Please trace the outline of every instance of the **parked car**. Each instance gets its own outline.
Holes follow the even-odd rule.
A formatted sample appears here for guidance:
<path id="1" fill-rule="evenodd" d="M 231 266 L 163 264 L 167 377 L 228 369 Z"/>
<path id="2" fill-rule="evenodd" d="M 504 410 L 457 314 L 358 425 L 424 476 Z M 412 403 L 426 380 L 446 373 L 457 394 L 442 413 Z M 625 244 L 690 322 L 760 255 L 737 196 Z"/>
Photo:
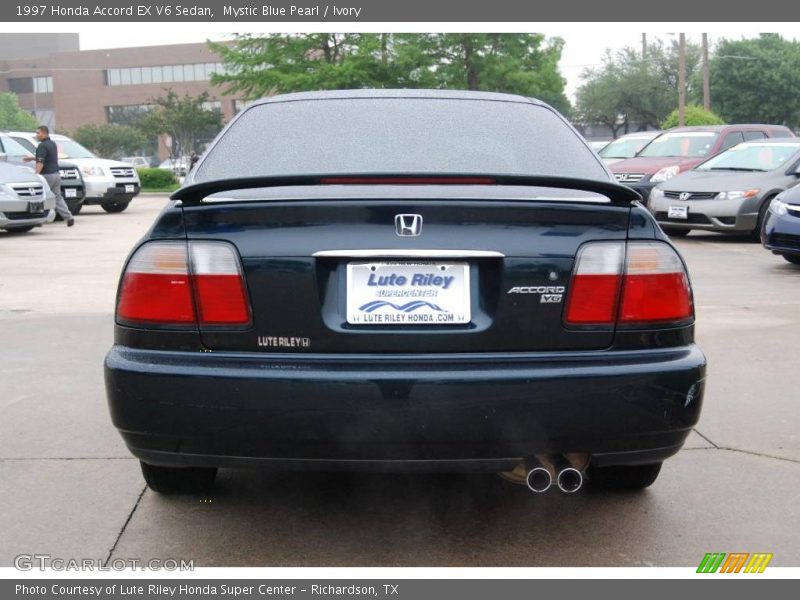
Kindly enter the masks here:
<path id="1" fill-rule="evenodd" d="M 656 137 L 662 133 L 659 131 L 642 131 L 624 135 L 612 141 L 603 147 L 598 153 L 607 165 L 612 165 L 626 159 L 632 158 L 645 146 Z"/>
<path id="2" fill-rule="evenodd" d="M 106 212 L 115 213 L 125 211 L 133 198 L 140 193 L 140 183 L 138 175 L 130 164 L 98 157 L 77 142 L 63 135 L 51 134 L 51 138 L 57 145 L 60 159 L 65 159 L 79 167 L 83 178 L 86 192 L 83 205 L 101 205 Z M 9 132 L 10 137 L 34 151 L 38 143 L 34 133 L 18 132 Z"/>
<path id="3" fill-rule="evenodd" d="M 150 158 L 143 156 L 132 156 L 128 157 L 122 157 L 121 161 L 132 166 L 135 168 L 149 168 L 151 163 Z"/>
<path id="4" fill-rule="evenodd" d="M 742 142 L 770 138 L 795 137 L 787 127 L 768 125 L 726 125 L 724 126 L 701 126 L 673 128 L 662 133 L 641 149 L 635 157 L 615 163 L 610 167 L 618 181 L 635 189 L 646 200 L 655 184 L 662 183 L 682 172 L 689 170 L 709 158 Z"/>
<path id="5" fill-rule="evenodd" d="M 648 206 L 666 233 L 675 236 L 685 236 L 693 229 L 715 231 L 725 233 L 747 233 L 758 242 L 769 204 L 776 195 L 800 183 L 800 138 L 781 138 L 742 143 L 655 187 L 650 195 Z"/>
<path id="6" fill-rule="evenodd" d="M 177 177 L 184 177 L 188 173 L 190 164 L 189 157 L 185 156 L 175 158 L 170 158 L 163 161 L 159 166 L 159 168 L 171 170 Z"/>
<path id="7" fill-rule="evenodd" d="M 59 160 L 59 167 L 61 178 L 61 193 L 73 215 L 80 212 L 85 194 L 84 184 L 78 168 L 75 164 Z M 32 170 L 34 163 L 24 161 L 25 157 L 34 156 L 30 150 L 3 132 L 0 132 L 0 158 L 4 157 L 7 162 L 19 166 L 23 166 Z"/>
<path id="8" fill-rule="evenodd" d="M 125 263 L 117 297 L 114 344 L 105 360 L 105 382 L 112 420 L 132 453 L 139 458 L 147 485 L 161 493 L 211 486 L 218 467 L 296 467 L 326 469 L 421 469 L 498 471 L 538 492 L 557 486 L 568 493 L 579 490 L 585 477 L 597 487 L 642 488 L 656 480 L 662 461 L 677 452 L 700 417 L 706 362 L 693 340 L 694 316 L 690 283 L 683 260 L 632 190 L 615 182 L 599 158 L 555 109 L 533 99 L 502 94 L 435 90 L 356 90 L 272 96 L 241 111 L 217 138 Z"/>
<path id="9" fill-rule="evenodd" d="M 15 233 L 27 232 L 55 219 L 55 197 L 50 190 L 43 177 L 34 173 L 31 169 L 0 162 L 0 229 Z"/>
<path id="10" fill-rule="evenodd" d="M 761 232 L 761 240 L 765 248 L 782 257 L 789 262 L 796 265 L 800 265 L 800 188 L 796 187 L 780 194 L 774 198 L 770 204 L 764 226 Z"/>

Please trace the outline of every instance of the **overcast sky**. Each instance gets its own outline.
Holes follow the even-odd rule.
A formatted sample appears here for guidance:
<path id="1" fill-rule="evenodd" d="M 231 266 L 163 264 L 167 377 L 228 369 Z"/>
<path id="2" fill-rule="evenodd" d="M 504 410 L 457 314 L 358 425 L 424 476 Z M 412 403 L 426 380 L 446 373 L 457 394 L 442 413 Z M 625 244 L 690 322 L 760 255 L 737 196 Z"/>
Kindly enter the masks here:
<path id="1" fill-rule="evenodd" d="M 606 49 L 616 50 L 628 46 L 641 47 L 643 24 L 544 24 L 538 29 L 549 35 L 557 35 L 565 39 L 565 47 L 559 69 L 567 81 L 567 92 L 571 99 L 580 83 L 580 74 L 587 67 L 598 66 Z M 219 40 L 231 37 L 231 30 L 225 28 L 227 24 L 193 24 L 183 29 L 176 29 L 172 25 L 166 30 L 157 23 L 155 27 L 136 27 L 136 34 L 131 37 L 129 26 L 123 32 L 118 28 L 126 26 L 80 26 L 81 49 L 95 49 L 153 45 L 172 43 L 202 42 L 208 39 Z M 788 38 L 794 38 L 797 30 L 793 24 L 754 24 L 748 28 L 743 23 L 721 29 L 719 23 L 706 26 L 700 24 L 647 24 L 649 39 L 674 39 L 668 32 L 682 30 L 687 32 L 687 39 L 700 43 L 700 31 L 708 30 L 710 42 L 721 37 L 732 38 L 753 37 L 760 31 L 776 31 Z M 259 31 L 248 26 L 236 25 L 236 30 Z"/>

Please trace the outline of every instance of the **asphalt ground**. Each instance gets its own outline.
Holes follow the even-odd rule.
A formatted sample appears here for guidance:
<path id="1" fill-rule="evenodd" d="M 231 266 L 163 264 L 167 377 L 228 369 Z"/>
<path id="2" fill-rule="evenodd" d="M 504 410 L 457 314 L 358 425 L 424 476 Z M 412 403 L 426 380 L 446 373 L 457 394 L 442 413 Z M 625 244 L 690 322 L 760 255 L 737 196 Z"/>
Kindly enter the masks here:
<path id="1" fill-rule="evenodd" d="M 113 302 L 119 270 L 132 244 L 145 232 L 166 200 L 163 196 L 139 196 L 123 214 L 108 215 L 98 207 L 86 207 L 70 230 L 58 222 L 19 236 L 0 233 L 0 566 L 12 566 L 15 555 L 39 553 L 63 558 L 192 559 L 196 566 L 695 566 L 706 552 L 773 552 L 773 566 L 800 566 L 800 270 L 745 239 L 695 233 L 677 242 L 688 263 L 695 288 L 698 341 L 710 360 L 703 417 L 684 450 L 666 463 L 656 484 L 643 493 L 532 494 L 490 475 L 324 475 L 221 470 L 215 490 L 207 496 L 163 497 L 146 490 L 137 465 L 108 421 L 101 366 L 112 339 Z"/>

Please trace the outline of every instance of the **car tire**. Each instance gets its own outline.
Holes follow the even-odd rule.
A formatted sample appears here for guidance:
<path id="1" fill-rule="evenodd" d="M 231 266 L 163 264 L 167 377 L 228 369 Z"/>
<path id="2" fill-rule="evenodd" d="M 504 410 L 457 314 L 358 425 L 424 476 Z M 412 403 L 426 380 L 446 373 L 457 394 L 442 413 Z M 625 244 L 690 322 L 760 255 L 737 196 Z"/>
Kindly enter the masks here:
<path id="1" fill-rule="evenodd" d="M 587 474 L 588 484 L 590 488 L 602 490 L 638 490 L 646 488 L 653 484 L 657 478 L 661 469 L 662 462 L 649 464 L 629 466 L 589 467 Z"/>
<path id="2" fill-rule="evenodd" d="M 9 227 L 5 229 L 8 233 L 15 233 L 13 234 L 22 233 L 26 233 L 34 229 L 34 226 L 25 226 L 21 227 Z"/>
<path id="3" fill-rule="evenodd" d="M 206 491 L 212 488 L 216 477 L 217 468 L 181 467 L 166 467 L 151 465 L 140 461 L 141 470 L 148 487 L 153 491 L 164 494 L 196 493 Z"/>
<path id="4" fill-rule="evenodd" d="M 685 237 L 689 234 L 691 230 L 687 229 L 667 227 L 662 227 L 663 232 L 667 235 L 671 237 Z"/>
<path id="5" fill-rule="evenodd" d="M 787 261 L 795 265 L 800 265 L 800 255 L 792 254 L 782 254 L 782 257 Z"/>
<path id="6" fill-rule="evenodd" d="M 764 200 L 760 209 L 757 220 L 756 227 L 750 232 L 749 237 L 752 242 L 761 243 L 761 234 L 766 220 L 766 216 L 770 205 L 775 196 L 773 195 Z"/>
<path id="7" fill-rule="evenodd" d="M 108 213 L 120 213 L 127 209 L 130 203 L 129 199 L 128 201 L 105 201 L 101 203 L 102 208 Z"/>

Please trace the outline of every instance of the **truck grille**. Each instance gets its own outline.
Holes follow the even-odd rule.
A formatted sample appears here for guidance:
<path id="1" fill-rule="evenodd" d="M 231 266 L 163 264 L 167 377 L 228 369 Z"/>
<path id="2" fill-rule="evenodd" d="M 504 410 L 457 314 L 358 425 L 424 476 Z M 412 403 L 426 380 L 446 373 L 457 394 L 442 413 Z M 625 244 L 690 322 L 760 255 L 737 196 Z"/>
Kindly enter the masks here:
<path id="1" fill-rule="evenodd" d="M 645 173 L 615 173 L 614 175 L 618 183 L 636 183 L 640 181 L 645 177 Z"/>
<path id="2" fill-rule="evenodd" d="M 112 167 L 110 170 L 112 175 L 116 178 L 134 178 L 134 169 L 130 167 Z"/>
<path id="3" fill-rule="evenodd" d="M 29 199 L 43 197 L 44 193 L 44 188 L 42 184 L 34 183 L 28 184 L 12 184 L 11 187 L 19 197 Z"/>
<path id="4" fill-rule="evenodd" d="M 62 180 L 70 180 L 79 178 L 79 171 L 75 168 L 65 168 L 60 170 L 60 176 Z"/>
<path id="5" fill-rule="evenodd" d="M 710 200 L 715 198 L 718 194 L 718 192 L 686 192 L 664 191 L 664 196 L 671 199 L 690 200 Z M 681 196 L 688 193 L 688 196 Z"/>

